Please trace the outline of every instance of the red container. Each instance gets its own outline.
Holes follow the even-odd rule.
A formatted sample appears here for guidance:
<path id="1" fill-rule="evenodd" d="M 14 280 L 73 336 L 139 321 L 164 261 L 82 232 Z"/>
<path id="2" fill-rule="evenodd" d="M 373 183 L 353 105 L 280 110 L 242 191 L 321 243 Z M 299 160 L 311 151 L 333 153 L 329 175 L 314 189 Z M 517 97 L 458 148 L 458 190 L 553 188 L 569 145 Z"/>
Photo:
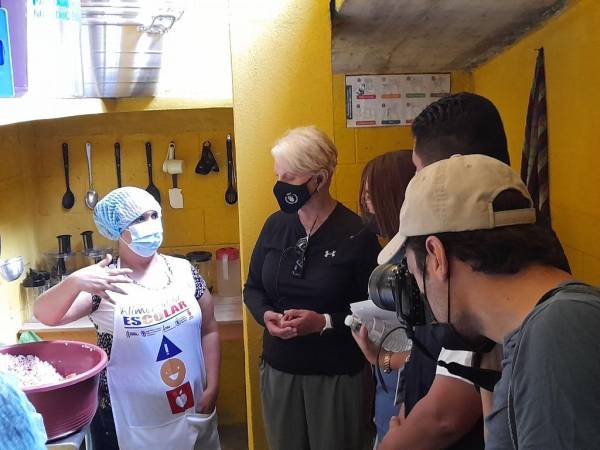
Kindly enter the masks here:
<path id="1" fill-rule="evenodd" d="M 59 374 L 66 376 L 73 374 L 77 375 L 58 383 L 27 388 L 23 389 L 27 397 L 43 418 L 48 440 L 56 439 L 70 434 L 80 429 L 91 422 L 98 406 L 98 396 L 99 372 L 106 367 L 108 360 L 106 353 L 97 346 L 81 342 L 56 340 L 14 345 L 0 348 L 0 353 L 15 355 L 33 355 L 53 365 Z"/>

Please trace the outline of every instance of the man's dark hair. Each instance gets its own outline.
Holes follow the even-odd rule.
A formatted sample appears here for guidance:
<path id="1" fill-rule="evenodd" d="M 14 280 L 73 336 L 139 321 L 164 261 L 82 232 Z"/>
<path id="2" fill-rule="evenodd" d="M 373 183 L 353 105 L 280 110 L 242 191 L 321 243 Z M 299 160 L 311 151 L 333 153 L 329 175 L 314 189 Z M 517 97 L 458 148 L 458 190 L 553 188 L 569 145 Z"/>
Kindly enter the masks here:
<path id="1" fill-rule="evenodd" d="M 412 124 L 412 133 L 415 139 L 415 151 L 425 165 L 445 159 L 457 154 L 481 154 L 489 156 L 510 165 L 505 132 L 499 112 L 491 101 L 486 98 L 476 94 L 465 92 L 460 92 L 442 98 L 428 105 L 415 119 Z"/>
<path id="2" fill-rule="evenodd" d="M 470 265 L 474 271 L 491 275 L 514 274 L 532 265 L 540 265 L 557 267 L 562 269 L 564 256 L 559 243 L 552 231 L 547 227 L 535 224 L 499 227 L 493 229 L 459 232 L 439 233 L 435 234 L 443 244 L 448 259 L 453 257 Z M 493 203 L 494 211 L 504 211 L 525 208 L 529 207 L 529 200 L 516 190 L 507 190 L 498 195 Z M 415 252 L 417 267 L 422 268 L 427 254 L 425 243 L 429 235 L 413 237 L 408 237 L 406 246 Z"/>

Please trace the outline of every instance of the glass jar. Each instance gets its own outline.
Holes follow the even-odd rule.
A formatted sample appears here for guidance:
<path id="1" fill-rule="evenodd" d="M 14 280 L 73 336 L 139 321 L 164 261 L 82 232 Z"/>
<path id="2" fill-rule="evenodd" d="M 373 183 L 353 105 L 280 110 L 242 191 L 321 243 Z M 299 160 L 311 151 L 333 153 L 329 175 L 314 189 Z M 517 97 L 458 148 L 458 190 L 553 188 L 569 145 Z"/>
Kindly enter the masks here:
<path id="1" fill-rule="evenodd" d="M 40 272 L 30 269 L 26 277 L 22 282 L 21 305 L 21 318 L 23 323 L 32 322 L 37 322 L 33 313 L 34 304 L 38 297 L 48 289 L 50 285 L 50 274 L 46 272 Z"/>

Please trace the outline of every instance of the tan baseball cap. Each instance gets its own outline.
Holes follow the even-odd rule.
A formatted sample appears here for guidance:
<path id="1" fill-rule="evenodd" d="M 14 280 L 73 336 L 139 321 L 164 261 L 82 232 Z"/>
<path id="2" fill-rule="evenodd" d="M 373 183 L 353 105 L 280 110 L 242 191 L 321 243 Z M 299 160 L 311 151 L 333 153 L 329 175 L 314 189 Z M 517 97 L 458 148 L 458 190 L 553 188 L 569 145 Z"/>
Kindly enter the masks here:
<path id="1" fill-rule="evenodd" d="M 407 187 L 404 202 L 401 209 L 399 231 L 378 255 L 378 264 L 388 263 L 404 245 L 407 237 L 428 235 L 437 233 L 481 230 L 513 225 L 536 223 L 536 212 L 528 190 L 517 174 L 507 165 L 493 158 L 482 155 L 459 155 L 431 164 L 417 173 Z M 517 190 L 530 201 L 530 208 L 494 212 L 492 203 L 498 195 L 507 190 Z"/>

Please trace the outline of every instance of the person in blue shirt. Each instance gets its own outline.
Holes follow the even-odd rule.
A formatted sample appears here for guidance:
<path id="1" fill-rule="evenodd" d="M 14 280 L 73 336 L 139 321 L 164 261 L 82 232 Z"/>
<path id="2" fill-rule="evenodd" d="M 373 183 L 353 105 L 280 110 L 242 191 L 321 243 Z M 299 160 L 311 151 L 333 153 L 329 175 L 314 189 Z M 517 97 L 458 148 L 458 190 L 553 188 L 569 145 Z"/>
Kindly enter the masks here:
<path id="1" fill-rule="evenodd" d="M 0 449 L 5 450 L 45 450 L 47 437 L 43 422 L 42 416 L 38 413 L 22 391 L 18 386 L 16 379 L 11 375 L 0 372 Z"/>

